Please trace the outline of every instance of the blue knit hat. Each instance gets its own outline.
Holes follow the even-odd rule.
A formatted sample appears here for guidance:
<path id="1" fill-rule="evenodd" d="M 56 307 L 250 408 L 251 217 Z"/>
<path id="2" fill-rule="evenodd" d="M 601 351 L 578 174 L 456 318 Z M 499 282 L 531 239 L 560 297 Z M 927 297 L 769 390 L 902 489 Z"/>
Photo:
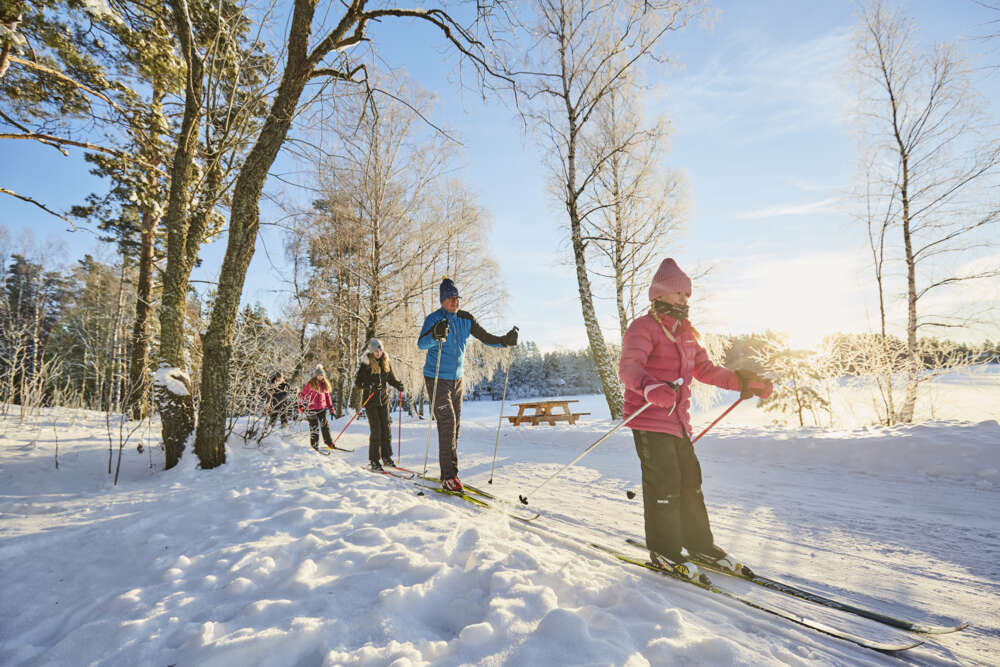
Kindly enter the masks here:
<path id="1" fill-rule="evenodd" d="M 442 303 L 447 299 L 453 297 L 458 297 L 459 293 L 457 288 L 452 280 L 444 276 L 439 288 L 440 296 L 440 300 Z"/>

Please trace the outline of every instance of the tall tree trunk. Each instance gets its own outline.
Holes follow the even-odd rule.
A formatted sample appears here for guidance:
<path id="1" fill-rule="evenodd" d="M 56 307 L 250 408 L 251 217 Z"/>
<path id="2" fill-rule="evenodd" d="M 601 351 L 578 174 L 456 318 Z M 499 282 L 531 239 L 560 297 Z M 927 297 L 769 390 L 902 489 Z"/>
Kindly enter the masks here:
<path id="1" fill-rule="evenodd" d="M 136 305 L 130 344 L 130 352 L 126 401 L 126 408 L 131 419 L 139 420 L 146 416 L 149 396 L 149 380 L 148 373 L 150 342 L 150 329 L 152 310 L 152 274 L 155 255 L 156 234 L 161 219 L 152 210 L 147 209 L 142 212 L 140 253 L 138 260 L 138 277 L 136 289 Z M 163 160 L 160 145 L 159 120 L 162 116 L 163 85 L 157 80 L 153 80 L 150 120 L 146 129 L 149 140 L 143 144 L 146 162 L 159 166 Z M 157 192 L 163 191 L 157 186 Z"/>
<path id="2" fill-rule="evenodd" d="M 624 239 L 625 231 L 625 224 L 623 218 L 619 163 L 618 157 L 616 155 L 611 161 L 611 166 L 613 182 L 612 194 L 614 205 L 615 234 L 614 239 L 613 261 L 616 301 L 621 339 L 623 340 L 629 323 L 626 307 L 626 298 L 625 291 L 627 287 L 624 272 L 627 247 Z"/>
<path id="3" fill-rule="evenodd" d="M 381 272 L 381 262 L 382 238 L 380 221 L 376 218 L 373 227 L 370 297 L 369 302 L 369 316 L 365 331 L 365 342 L 376 336 L 377 329 L 379 324 L 382 295 Z M 378 215 L 377 206 L 376 207 L 376 215 Z"/>
<path id="4" fill-rule="evenodd" d="M 125 289 L 128 261 L 127 256 L 123 253 L 121 271 L 119 279 L 119 289 L 116 309 L 112 325 L 110 349 L 110 374 L 108 411 L 112 412 L 122 408 L 121 398 L 122 380 L 122 361 L 123 357 L 121 345 L 125 304 Z"/>
<path id="5" fill-rule="evenodd" d="M 899 411 L 899 421 L 903 423 L 912 423 L 914 416 L 921 361 L 917 344 L 917 313 L 916 268 L 913 253 L 909 214 L 909 201 L 904 198 L 903 228 L 906 266 L 907 270 L 907 359 L 906 387 L 904 399 Z"/>
<path id="6" fill-rule="evenodd" d="M 909 157 L 898 132 L 896 136 L 900 152 L 902 181 L 900 187 L 900 195 L 902 207 L 902 226 L 907 276 L 907 352 L 906 387 L 904 399 L 899 411 L 898 421 L 910 424 L 913 420 L 919 379 L 920 363 L 917 347 L 917 313 L 916 268 L 912 244 L 909 191 Z"/>
<path id="7" fill-rule="evenodd" d="M 205 337 L 197 431 L 195 438 L 195 450 L 202 468 L 209 469 L 225 463 L 226 406 L 229 390 L 229 367 L 235 323 L 247 268 L 254 252 L 259 222 L 259 200 L 270 168 L 290 128 L 295 110 L 312 68 L 305 56 L 304 44 L 296 44 L 290 47 L 287 66 L 267 119 L 241 170 L 234 189 L 226 251 L 210 321 Z M 307 27 L 304 34 L 297 37 L 309 37 Z M 293 37 L 297 28 L 293 25 Z"/>
<path id="8" fill-rule="evenodd" d="M 170 174 L 170 188 L 164 222 L 167 234 L 167 263 L 163 278 L 163 290 L 160 313 L 161 340 L 158 364 L 163 374 L 175 381 L 158 383 L 155 389 L 156 401 L 162 420 L 163 441 L 166 452 L 166 469 L 177 465 L 194 425 L 193 393 L 184 356 L 184 327 L 188 282 L 201 241 L 203 229 L 196 229 L 189 218 L 189 193 L 204 91 L 203 63 L 193 39 L 191 23 L 185 0 L 173 0 L 172 4 L 179 38 L 187 65 L 184 113 Z M 177 381 L 186 387 L 185 392 L 171 391 L 178 388 Z"/>
<path id="9" fill-rule="evenodd" d="M 149 387 L 147 372 L 150 341 L 150 330 L 152 291 L 152 273 L 156 230 L 159 220 L 148 210 L 143 212 L 135 313 L 130 343 L 131 347 L 128 388 L 126 395 L 126 407 L 131 419 L 139 420 L 145 417 Z"/>
<path id="10" fill-rule="evenodd" d="M 577 130 L 572 113 L 569 114 L 569 138 L 567 156 L 566 208 L 570 219 L 572 248 L 573 248 L 581 308 L 592 357 L 599 376 L 612 419 L 620 419 L 623 414 L 623 392 L 600 327 L 593 301 L 593 297 L 586 264 L 585 244 L 582 238 L 582 225 L 579 215 L 578 200 L 579 196 L 576 190 L 576 149 L 575 138 Z"/>

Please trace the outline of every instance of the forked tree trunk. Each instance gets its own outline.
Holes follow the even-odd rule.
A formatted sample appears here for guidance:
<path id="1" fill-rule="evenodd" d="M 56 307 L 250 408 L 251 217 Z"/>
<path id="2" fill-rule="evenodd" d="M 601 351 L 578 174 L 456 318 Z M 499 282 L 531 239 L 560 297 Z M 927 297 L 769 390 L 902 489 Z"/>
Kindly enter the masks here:
<path id="1" fill-rule="evenodd" d="M 187 66 L 184 112 L 170 174 L 170 188 L 164 221 L 167 234 L 167 263 L 163 278 L 163 290 L 160 313 L 161 342 L 159 356 L 159 368 L 165 373 L 179 377 L 187 377 L 184 353 L 184 325 L 188 284 L 203 232 L 196 221 L 189 219 L 189 194 L 204 92 L 203 62 L 195 45 L 186 3 L 181 0 L 174 0 L 173 5 L 178 34 Z M 175 384 L 158 383 L 155 394 L 158 410 L 161 414 L 163 442 L 166 452 L 166 469 L 177 465 L 194 427 L 194 402 L 190 388 L 182 395 L 171 391 Z"/>
<path id="2" fill-rule="evenodd" d="M 225 464 L 226 410 L 229 387 L 229 367 L 235 323 L 248 265 L 253 255 L 259 224 L 259 201 L 268 173 L 288 132 L 303 89 L 308 81 L 311 69 L 300 44 L 298 49 L 290 51 L 288 64 L 266 121 L 241 170 L 234 189 L 226 252 L 220 274 L 218 288 L 208 328 L 205 337 L 197 431 L 195 438 L 195 450 L 202 468 L 209 469 Z"/>

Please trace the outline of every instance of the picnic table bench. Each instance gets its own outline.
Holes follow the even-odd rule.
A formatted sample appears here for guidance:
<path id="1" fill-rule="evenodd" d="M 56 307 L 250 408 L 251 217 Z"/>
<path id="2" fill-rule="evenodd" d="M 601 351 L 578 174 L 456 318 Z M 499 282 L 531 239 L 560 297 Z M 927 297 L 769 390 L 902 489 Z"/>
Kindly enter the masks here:
<path id="1" fill-rule="evenodd" d="M 566 421 L 573 425 L 581 415 L 589 415 L 589 412 L 572 413 L 568 403 L 579 402 L 575 400 L 549 400 L 519 403 L 512 404 L 518 408 L 518 415 L 505 415 L 515 427 L 523 423 L 529 423 L 533 426 L 543 422 L 553 425 L 558 421 Z"/>

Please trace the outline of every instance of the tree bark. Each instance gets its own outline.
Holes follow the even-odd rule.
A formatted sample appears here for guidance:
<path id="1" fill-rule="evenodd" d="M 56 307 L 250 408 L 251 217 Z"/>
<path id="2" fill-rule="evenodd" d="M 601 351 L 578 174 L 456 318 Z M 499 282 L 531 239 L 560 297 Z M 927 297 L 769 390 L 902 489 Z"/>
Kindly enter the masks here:
<path id="1" fill-rule="evenodd" d="M 226 250 L 210 321 L 205 337 L 197 431 L 195 438 L 195 450 L 202 468 L 209 469 L 225 463 L 226 412 L 233 333 L 247 268 L 254 252 L 259 222 L 259 201 L 268 173 L 288 132 L 301 95 L 313 68 L 304 52 L 304 45 L 308 43 L 309 24 L 301 25 L 293 18 L 288 63 L 270 112 L 235 184 Z"/>
<path id="2" fill-rule="evenodd" d="M 170 175 L 170 188 L 164 221 L 167 232 L 167 262 L 163 280 L 163 292 L 160 313 L 161 340 L 159 353 L 160 367 L 171 367 L 185 373 L 184 342 L 184 326 L 188 281 L 201 240 L 201 230 L 191 228 L 188 200 L 204 91 L 203 62 L 195 45 L 185 0 L 172 0 L 178 36 L 187 65 L 184 112 Z M 194 425 L 194 408 L 192 391 L 181 397 L 167 390 L 167 385 L 157 385 L 156 398 L 161 417 L 167 469 L 174 467 L 179 461 Z"/>
<path id="3" fill-rule="evenodd" d="M 126 394 L 127 410 L 131 419 L 139 420 L 145 417 L 149 390 L 148 373 L 148 362 L 150 342 L 150 328 L 152 292 L 152 273 L 156 230 L 159 220 L 148 210 L 143 213 L 135 314 L 131 338 L 131 351 L 129 363 L 129 373 L 128 390 Z"/>
<path id="4" fill-rule="evenodd" d="M 569 104 L 568 85 L 565 96 L 568 114 L 567 177 L 565 202 L 570 221 L 571 235 L 581 308 L 591 354 L 599 376 L 612 419 L 619 419 L 624 415 L 623 392 L 599 325 L 586 265 L 585 244 L 582 238 L 582 225 L 579 214 L 579 195 L 576 190 L 576 139 L 578 132 L 573 111 Z"/>

